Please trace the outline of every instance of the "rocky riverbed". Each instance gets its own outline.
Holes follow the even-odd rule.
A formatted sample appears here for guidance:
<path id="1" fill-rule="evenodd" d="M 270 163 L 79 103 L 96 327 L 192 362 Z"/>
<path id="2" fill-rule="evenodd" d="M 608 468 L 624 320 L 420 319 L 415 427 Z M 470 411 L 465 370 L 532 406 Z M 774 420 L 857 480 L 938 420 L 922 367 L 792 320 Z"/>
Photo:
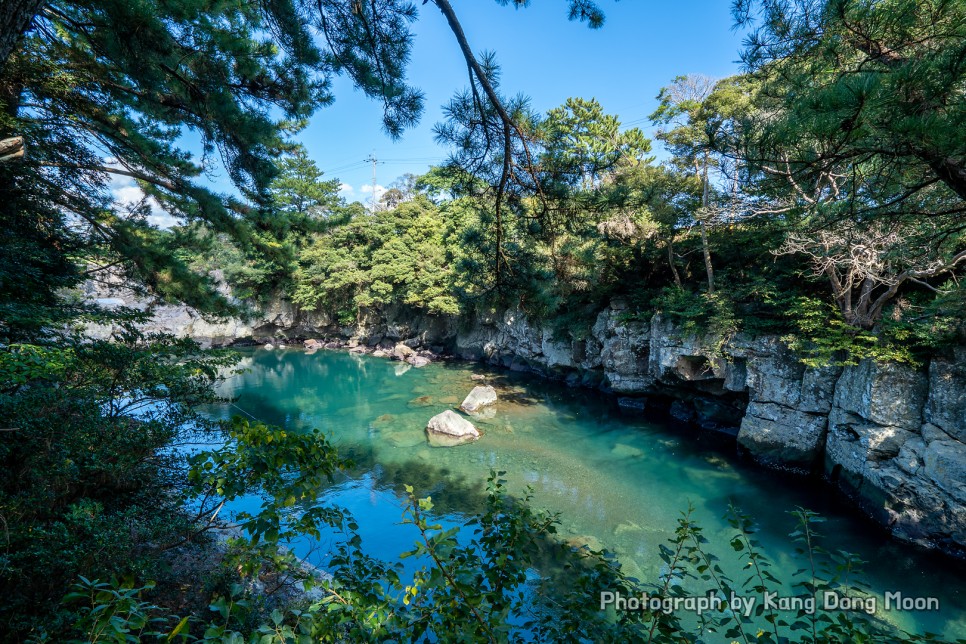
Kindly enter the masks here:
<path id="1" fill-rule="evenodd" d="M 319 313 L 300 311 L 286 301 L 276 301 L 248 319 L 209 321 L 184 306 L 154 306 L 148 329 L 192 337 L 206 346 L 317 341 L 312 349 L 335 348 L 396 358 L 416 368 L 445 355 L 480 361 L 615 394 L 624 408 L 638 411 L 654 405 L 667 408 L 674 417 L 707 430 L 734 435 L 738 449 L 768 468 L 826 477 L 856 505 L 900 539 L 966 558 L 966 346 L 919 367 L 863 361 L 855 366 L 808 368 L 776 337 L 738 335 L 723 343 L 714 338 L 685 335 L 676 324 L 656 314 L 647 318 L 631 315 L 625 304 L 617 300 L 600 312 L 584 338 L 560 337 L 546 327 L 534 324 L 517 310 L 500 311 L 474 321 L 415 314 L 401 307 L 387 307 L 345 327 Z M 143 308 L 150 305 L 131 294 L 91 292 L 89 298 Z M 109 329 L 92 327 L 91 332 L 104 335 Z"/>

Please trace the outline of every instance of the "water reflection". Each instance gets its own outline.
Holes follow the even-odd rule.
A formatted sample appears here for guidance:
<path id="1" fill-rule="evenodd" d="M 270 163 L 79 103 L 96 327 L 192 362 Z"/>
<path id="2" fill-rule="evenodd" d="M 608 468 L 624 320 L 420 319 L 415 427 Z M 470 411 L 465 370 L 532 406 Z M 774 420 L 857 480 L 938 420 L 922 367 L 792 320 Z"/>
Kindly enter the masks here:
<path id="1" fill-rule="evenodd" d="M 399 524 L 403 485 L 413 485 L 420 496 L 431 496 L 444 521 L 457 522 L 482 508 L 485 481 L 491 469 L 506 470 L 509 490 L 517 495 L 532 487 L 534 506 L 562 514 L 561 538 L 575 542 L 598 543 L 615 552 L 630 575 L 653 582 L 662 574 L 657 548 L 671 536 L 682 510 L 691 503 L 713 550 L 723 558 L 726 571 L 743 580 L 737 560 L 729 557 L 732 529 L 722 517 L 732 502 L 758 521 L 761 541 L 779 576 L 786 579 L 801 565 L 787 536 L 796 522 L 787 512 L 801 505 L 827 516 L 822 528 L 826 547 L 853 551 L 867 561 L 867 579 L 876 591 L 899 590 L 910 596 L 942 595 L 940 613 L 893 613 L 888 616 L 903 628 L 941 632 L 948 637 L 966 637 L 963 565 L 892 542 L 883 531 L 844 505 L 836 493 L 818 481 L 781 478 L 735 459 L 733 444 L 711 435 L 693 432 L 651 415 L 626 416 L 612 403 L 591 392 L 563 388 L 510 372 L 491 372 L 470 363 L 436 363 L 420 369 L 381 359 L 322 350 L 309 356 L 297 349 L 245 352 L 252 370 L 228 380 L 222 393 L 237 397 L 237 406 L 260 420 L 293 428 L 320 427 L 355 465 L 329 492 L 332 503 L 349 508 L 359 521 L 367 547 L 376 555 L 388 559 L 411 547 L 413 537 Z M 450 449 L 430 448 L 423 430 L 429 417 L 456 406 L 479 381 L 474 372 L 496 388 L 500 397 L 492 417 L 472 419 L 485 435 L 479 442 Z"/>

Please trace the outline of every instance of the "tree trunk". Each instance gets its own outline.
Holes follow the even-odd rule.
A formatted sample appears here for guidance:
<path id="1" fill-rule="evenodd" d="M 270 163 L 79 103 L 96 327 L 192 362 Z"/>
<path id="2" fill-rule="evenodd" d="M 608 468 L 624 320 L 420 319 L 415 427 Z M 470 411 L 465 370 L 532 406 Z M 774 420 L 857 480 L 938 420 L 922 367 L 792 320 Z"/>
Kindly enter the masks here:
<path id="1" fill-rule="evenodd" d="M 703 218 L 699 220 L 699 226 L 701 235 L 702 247 L 708 282 L 708 292 L 714 294 L 714 277 L 711 259 L 708 239 L 706 223 Z M 709 187 L 708 180 L 708 151 L 704 152 L 704 164 L 702 182 L 702 209 L 706 218 L 708 214 Z"/>
<path id="2" fill-rule="evenodd" d="M 676 285 L 679 289 L 684 288 L 679 274 L 676 268 L 674 260 L 673 243 L 673 230 L 670 236 L 669 236 L 667 244 L 669 265 Z"/>
<path id="3" fill-rule="evenodd" d="M 23 158 L 25 154 L 25 147 L 23 137 L 13 137 L 0 140 L 0 163 Z"/>
<path id="4" fill-rule="evenodd" d="M 961 198 L 966 200 L 966 167 L 962 163 L 955 159 L 943 157 L 929 156 L 921 153 L 920 157 L 926 161 L 934 171 L 939 178 Z"/>
<path id="5" fill-rule="evenodd" d="M 47 0 L 3 0 L 0 4 L 0 68 L 2 68 L 22 37 L 29 27 L 34 17 L 39 13 Z"/>

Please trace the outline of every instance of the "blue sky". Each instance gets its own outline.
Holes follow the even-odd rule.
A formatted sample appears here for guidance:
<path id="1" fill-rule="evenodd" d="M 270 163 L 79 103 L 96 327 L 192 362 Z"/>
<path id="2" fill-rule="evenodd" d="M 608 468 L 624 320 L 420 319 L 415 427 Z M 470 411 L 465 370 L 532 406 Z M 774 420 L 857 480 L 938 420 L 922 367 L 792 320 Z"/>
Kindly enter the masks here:
<path id="1" fill-rule="evenodd" d="M 504 94 L 528 94 L 535 109 L 545 111 L 562 104 L 568 97 L 597 98 L 607 112 L 619 115 L 623 123 L 651 131 L 647 116 L 654 110 L 659 89 L 676 76 L 693 72 L 721 78 L 737 72 L 741 35 L 733 31 L 729 3 L 723 0 L 681 0 L 674 2 L 651 0 L 599 0 L 607 15 L 606 24 L 598 31 L 568 20 L 566 0 L 535 0 L 529 8 L 502 7 L 493 0 L 452 0 L 474 51 L 494 50 L 502 69 L 501 88 Z M 378 183 L 383 187 L 405 172 L 420 173 L 446 157 L 448 151 L 434 143 L 431 126 L 442 119 L 442 105 L 467 84 L 467 67 L 441 13 L 431 4 L 422 5 L 408 78 L 426 94 L 425 112 L 420 125 L 395 142 L 382 132 L 380 106 L 362 96 L 347 79 L 337 79 L 333 86 L 336 103 L 319 111 L 299 137 L 321 169 L 351 187 L 343 193 L 351 199 L 369 200 L 372 167 L 362 161 L 371 154 L 385 161 L 377 166 Z"/>
<path id="2" fill-rule="evenodd" d="M 731 28 L 730 3 L 725 0 L 598 0 L 608 16 L 603 28 L 594 31 L 581 23 L 567 21 L 567 0 L 534 0 L 529 8 L 502 7 L 494 0 L 451 0 L 474 51 L 493 50 L 502 69 L 501 91 L 511 96 L 521 92 L 530 97 L 533 108 L 542 112 L 560 105 L 569 97 L 596 98 L 608 113 L 617 114 L 625 125 L 652 131 L 647 116 L 655 109 L 657 92 L 679 74 L 698 73 L 720 78 L 739 72 L 737 60 L 742 37 Z M 410 82 L 425 92 L 425 110 L 421 123 L 394 142 L 381 130 L 381 107 L 356 90 L 347 78 L 336 78 L 333 84 L 334 104 L 319 110 L 299 137 L 327 178 L 338 178 L 343 184 L 346 199 L 368 202 L 371 194 L 371 166 L 363 161 L 371 154 L 376 155 L 378 184 L 385 187 L 405 172 L 419 174 L 445 159 L 449 151 L 433 142 L 432 127 L 442 119 L 442 106 L 468 82 L 465 62 L 443 16 L 433 4 L 420 4 L 421 15 L 414 27 L 415 39 L 409 73 Z M 142 194 L 133 181 L 118 177 L 113 188 L 119 202 L 136 202 Z M 211 167 L 209 177 L 219 191 L 232 191 L 223 169 Z M 155 207 L 150 221 L 165 228 L 176 221 Z"/>

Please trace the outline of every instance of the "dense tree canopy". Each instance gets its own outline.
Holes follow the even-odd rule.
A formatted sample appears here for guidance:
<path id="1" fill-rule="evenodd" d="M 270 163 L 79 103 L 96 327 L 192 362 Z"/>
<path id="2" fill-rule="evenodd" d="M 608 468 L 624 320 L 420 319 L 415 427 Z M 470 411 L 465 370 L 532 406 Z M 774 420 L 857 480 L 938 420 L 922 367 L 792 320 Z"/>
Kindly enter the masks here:
<path id="1" fill-rule="evenodd" d="M 246 3 L 193 0 L 137 2 L 99 0 L 77 3 L 17 0 L 0 6 L 0 139 L 21 136 L 30 151 L 23 163 L 3 163 L 4 228 L 17 227 L 24 208 L 29 208 L 28 229 L 37 219 L 49 222 L 47 235 L 71 237 L 72 258 L 59 260 L 65 267 L 87 272 L 106 265 L 122 270 L 163 296 L 218 310 L 226 307 L 205 277 L 191 272 L 170 249 L 172 243 L 190 247 L 196 240 L 189 234 L 161 239 L 146 222 L 150 210 L 160 208 L 184 222 L 197 222 L 244 245 L 264 246 L 267 240 L 256 232 L 279 206 L 270 187 L 277 170 L 273 160 L 290 147 L 289 139 L 315 110 L 332 100 L 328 85 L 334 74 L 348 74 L 362 91 L 383 103 L 385 131 L 395 137 L 418 119 L 422 109 L 422 94 L 404 79 L 418 7 L 410 1 L 391 0 L 369 3 L 286 0 Z M 122 209 L 112 201 L 111 178 L 133 179 L 148 198 L 141 204 Z M 594 2 L 572 0 L 570 17 L 598 27 L 604 18 Z M 235 194 L 217 194 L 206 185 L 205 174 L 221 164 L 234 184 Z M 450 4 L 445 0 L 434 0 L 471 60 L 472 54 Z M 192 156 L 186 142 L 198 139 L 202 156 Z M 488 84 L 490 80 L 475 70 L 476 81 Z M 34 304 L 51 298 L 33 293 Z"/>
<path id="2" fill-rule="evenodd" d="M 766 196 L 768 209 L 782 209 L 797 225 L 783 251 L 802 253 L 830 284 L 834 299 L 848 324 L 871 329 L 881 318 L 885 307 L 909 287 L 935 289 L 922 281 L 950 274 L 966 257 L 964 242 L 966 203 L 966 89 L 966 8 L 961 2 L 834 0 L 816 5 L 812 2 L 736 2 L 735 12 L 739 22 L 753 26 L 743 58 L 759 88 L 756 113 L 747 119 L 745 153 L 749 171 L 757 176 L 751 191 Z"/>
<path id="3" fill-rule="evenodd" d="M 667 157 L 658 165 L 648 138 L 591 99 L 575 97 L 542 114 L 522 95 L 505 95 L 494 55 L 475 56 L 449 0 L 342 0 L 5 0 L 0 6 L 0 387 L 0 492 L 0 578 L 7 600 L 0 608 L 0 629 L 31 641 L 130 641 L 139 636 L 176 641 L 440 641 L 458 630 L 469 641 L 529 640 L 697 641 L 697 633 L 671 614 L 644 611 L 615 618 L 585 601 L 606 588 L 676 597 L 687 574 L 708 581 L 715 567 L 689 514 L 660 552 L 668 572 L 653 584 L 631 579 L 608 556 L 560 543 L 555 520 L 507 497 L 495 473 L 470 540 L 432 524 L 432 502 L 407 489 L 404 519 L 422 538 L 408 555 L 421 562 L 411 577 L 366 553 L 351 516 L 325 504 L 324 485 L 351 465 L 321 436 L 238 419 L 218 424 L 198 412 L 234 360 L 183 340 L 141 333 L 145 312 L 101 309 L 76 293 L 82 280 L 122 274 L 158 295 L 214 312 L 235 312 L 215 286 L 252 306 L 277 297 L 347 327 L 395 306 L 423 316 L 478 316 L 512 306 L 564 338 L 580 340 L 606 304 L 621 300 L 622 316 L 648 318 L 655 311 L 723 344 L 736 332 L 777 334 L 811 367 L 864 359 L 918 361 L 966 338 L 966 170 L 966 4 L 955 0 L 735 0 L 736 21 L 751 29 L 742 75 L 724 79 L 684 76 L 669 80 L 651 118 Z M 314 110 L 331 102 L 330 80 L 342 73 L 383 106 L 383 130 L 395 137 L 419 118 L 424 97 L 405 80 L 414 22 L 421 6 L 438 9 L 467 59 L 468 87 L 451 100 L 435 133 L 452 158 L 421 177 L 404 176 L 372 211 L 339 198 L 337 178 L 325 176 L 295 139 Z M 811 641 L 900 641 L 901 637 L 860 615 L 838 614 L 811 622 Z M 318 536 L 324 527 L 342 532 L 323 581 L 306 573 L 284 542 Z M 808 624 L 770 619 L 770 633 L 726 615 L 700 628 L 749 641 L 793 641 Z M 239 515 L 248 536 L 198 553 L 225 503 L 257 495 L 259 510 Z M 263 576 L 321 586 L 320 602 L 297 609 L 251 590 Z M 838 583 L 834 566 L 853 572 L 848 554 L 823 552 L 803 543 L 811 565 L 828 554 L 831 572 L 792 584 L 804 596 Z M 733 511 L 734 549 L 745 564 L 763 562 L 749 520 Z M 570 18 L 600 28 L 604 13 L 592 0 L 568 0 Z M 113 201 L 112 180 L 134 180 L 146 199 L 126 207 Z M 566 560 L 565 573 L 531 582 L 548 551 Z M 234 183 L 231 195 L 214 192 L 206 175 L 220 164 Z M 87 338 L 72 323 L 108 321 L 108 339 Z M 179 223 L 161 231 L 148 218 L 160 208 Z M 800 511 L 798 535 L 811 535 L 812 514 Z M 222 564 L 185 576 L 215 551 Z M 738 582 L 767 590 L 766 574 Z M 525 7 L 529 0 L 497 0 L 497 4 Z"/>

